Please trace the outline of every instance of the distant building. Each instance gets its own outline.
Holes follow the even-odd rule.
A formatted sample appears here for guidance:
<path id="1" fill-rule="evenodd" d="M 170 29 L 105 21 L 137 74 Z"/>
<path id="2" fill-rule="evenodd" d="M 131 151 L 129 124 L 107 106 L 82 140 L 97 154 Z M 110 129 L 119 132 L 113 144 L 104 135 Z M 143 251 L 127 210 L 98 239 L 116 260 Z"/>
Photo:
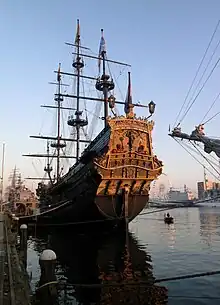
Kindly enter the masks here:
<path id="1" fill-rule="evenodd" d="M 197 182 L 198 198 L 198 199 L 202 199 L 212 197 L 216 197 L 220 195 L 220 183 L 215 182 L 208 180 L 206 180 L 206 184 L 203 182 Z"/>
<path id="2" fill-rule="evenodd" d="M 215 182 L 208 180 L 206 180 L 206 185 L 205 189 L 206 191 L 211 190 L 213 189 Z"/>
<path id="3" fill-rule="evenodd" d="M 198 197 L 198 199 L 203 199 L 204 197 L 205 188 L 204 187 L 204 182 L 197 182 Z"/>

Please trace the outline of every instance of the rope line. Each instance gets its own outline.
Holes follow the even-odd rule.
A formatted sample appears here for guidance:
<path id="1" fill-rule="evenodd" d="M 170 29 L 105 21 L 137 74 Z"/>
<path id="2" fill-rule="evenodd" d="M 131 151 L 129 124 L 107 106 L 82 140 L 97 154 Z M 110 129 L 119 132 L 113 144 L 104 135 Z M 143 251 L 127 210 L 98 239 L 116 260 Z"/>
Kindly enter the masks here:
<path id="1" fill-rule="evenodd" d="M 212 42 L 217 30 L 220 23 L 220 20 L 219 20 L 215 28 L 210 40 L 203 56 L 199 65 L 199 67 L 198 67 L 194 78 L 186 95 L 184 101 L 175 121 L 174 126 L 174 128 L 180 115 L 183 108 L 184 107 L 191 90 L 195 82 L 196 78 L 203 63 L 210 46 Z"/>
<path id="2" fill-rule="evenodd" d="M 189 296 L 173 295 L 168 295 L 169 298 L 182 298 L 187 299 L 185 298 L 190 299 L 200 299 L 215 300 L 220 300 L 220 297 L 203 296 Z"/>
<path id="3" fill-rule="evenodd" d="M 212 75 L 213 73 L 220 61 L 220 57 L 219 57 L 212 69 L 202 86 L 199 91 L 195 97 L 192 101 L 190 105 L 184 114 L 178 125 L 179 126 L 180 124 L 186 116 L 189 111 L 192 107 L 195 102 L 204 88 L 208 81 Z"/>
<path id="4" fill-rule="evenodd" d="M 215 54 L 220 44 L 220 40 L 219 40 L 209 60 L 199 80 L 196 86 L 193 91 L 191 98 L 190 98 L 188 103 L 186 107 L 186 110 L 189 106 L 191 101 L 192 101 L 193 97 L 201 82 L 202 81 L 205 74 L 213 58 L 213 57 Z M 210 111 L 212 107 L 211 107 L 209 111 Z M 207 113 L 206 114 L 207 116 Z"/>
<path id="5" fill-rule="evenodd" d="M 212 164 L 200 151 L 193 142 L 192 144 L 194 147 L 200 154 L 209 164 L 218 175 L 220 175 L 220 173 Z"/>
<path id="6" fill-rule="evenodd" d="M 220 275 L 220 270 L 216 270 L 218 271 L 210 271 L 201 273 L 197 273 L 180 276 L 171 277 L 156 279 L 151 282 L 151 283 L 144 281 L 124 282 L 120 283 L 116 282 L 112 283 L 92 283 L 88 284 L 76 283 L 71 284 L 71 286 L 78 287 L 93 288 L 112 287 L 116 287 L 135 286 L 151 286 L 157 283 L 161 283 L 164 282 L 181 280 L 186 279 L 196 278 L 203 277 L 207 276 Z M 39 289 L 48 285 L 52 284 L 56 284 L 58 283 L 62 285 L 65 285 L 65 283 L 61 281 L 58 282 L 56 281 L 52 282 L 50 282 L 44 284 L 37 289 Z M 68 285 L 70 285 L 69 282 Z"/>
<path id="7" fill-rule="evenodd" d="M 207 123 L 207 121 L 204 123 L 202 123 L 205 119 L 213 107 L 216 102 L 219 98 L 220 96 L 220 91 L 218 94 L 211 105 L 208 110 L 204 116 L 201 121 L 201 124 L 203 124 Z M 211 119 L 207 120 L 210 121 L 210 120 Z"/>
<path id="8" fill-rule="evenodd" d="M 55 284 L 58 284 L 58 281 L 53 281 L 45 283 L 40 286 L 35 289 L 38 290 L 39 290 L 47 286 Z"/>
<path id="9" fill-rule="evenodd" d="M 151 214 L 159 212 L 162 212 L 168 210 L 176 209 L 178 207 L 168 207 L 170 208 L 165 208 L 154 211 L 147 212 L 145 213 L 140 213 L 139 216 Z"/>
<path id="10" fill-rule="evenodd" d="M 200 277 L 216 275 L 220 275 L 220 270 L 216 270 L 218 271 L 212 271 L 200 273 L 191 274 L 180 276 L 171 277 L 163 278 L 155 280 L 155 283 L 165 282 L 169 281 L 173 281 L 185 279 L 196 278 Z"/>
<path id="11" fill-rule="evenodd" d="M 213 161 L 208 159 L 208 158 L 203 155 L 199 149 L 203 150 L 203 148 L 201 148 L 198 144 L 194 147 L 196 148 L 194 150 L 190 145 L 191 145 L 195 144 L 193 142 L 189 140 L 190 146 L 189 144 L 188 146 L 185 142 L 184 144 L 188 149 L 200 156 L 201 156 L 202 154 L 203 158 L 207 159 L 207 162 L 211 162 L 214 166 L 218 167 L 220 165 L 215 162 L 219 162 L 218 161 L 214 156 L 210 155 L 208 156 L 213 158 Z"/>
<path id="12" fill-rule="evenodd" d="M 218 112 L 209 119 L 203 123 L 201 124 L 205 125 L 206 124 L 218 115 L 220 114 L 220 112 Z"/>
<path id="13" fill-rule="evenodd" d="M 195 156 L 184 147 L 184 145 L 183 145 L 178 141 L 174 138 L 175 141 L 186 151 L 188 151 L 186 152 L 192 156 L 190 157 L 193 157 L 201 166 L 206 168 L 207 171 L 209 171 L 209 173 L 215 177 L 216 177 L 212 172 L 199 161 Z"/>

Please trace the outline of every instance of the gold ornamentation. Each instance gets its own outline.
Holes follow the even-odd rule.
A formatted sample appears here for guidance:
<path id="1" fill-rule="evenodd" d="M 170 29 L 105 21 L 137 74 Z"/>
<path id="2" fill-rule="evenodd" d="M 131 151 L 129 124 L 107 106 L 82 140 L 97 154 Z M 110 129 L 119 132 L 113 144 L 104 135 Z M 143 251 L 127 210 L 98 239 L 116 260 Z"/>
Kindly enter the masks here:
<path id="1" fill-rule="evenodd" d="M 145 118 L 133 118 L 122 116 L 114 118 L 107 118 L 111 129 L 111 133 L 107 152 L 94 160 L 98 171 L 102 177 L 102 181 L 97 192 L 99 193 L 104 191 L 108 194 L 115 195 L 118 190 L 118 184 L 122 188 L 125 183 L 128 184 L 133 193 L 138 193 L 148 194 L 150 187 L 150 183 L 158 177 L 162 172 L 162 162 L 153 154 L 151 133 L 153 129 L 154 123 L 153 121 L 149 121 Z"/>

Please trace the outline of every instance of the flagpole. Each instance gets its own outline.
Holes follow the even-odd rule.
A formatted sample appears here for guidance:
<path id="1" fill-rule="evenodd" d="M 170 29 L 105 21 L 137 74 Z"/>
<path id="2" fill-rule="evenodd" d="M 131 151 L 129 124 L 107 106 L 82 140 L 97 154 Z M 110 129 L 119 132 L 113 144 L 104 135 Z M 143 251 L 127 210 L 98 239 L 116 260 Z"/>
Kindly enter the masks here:
<path id="1" fill-rule="evenodd" d="M 3 203 L 3 195 L 4 179 L 4 169 L 5 153 L 5 143 L 3 143 L 2 159 L 2 166 L 1 181 L 1 196 L 0 200 L 1 202 L 1 206 Z"/>

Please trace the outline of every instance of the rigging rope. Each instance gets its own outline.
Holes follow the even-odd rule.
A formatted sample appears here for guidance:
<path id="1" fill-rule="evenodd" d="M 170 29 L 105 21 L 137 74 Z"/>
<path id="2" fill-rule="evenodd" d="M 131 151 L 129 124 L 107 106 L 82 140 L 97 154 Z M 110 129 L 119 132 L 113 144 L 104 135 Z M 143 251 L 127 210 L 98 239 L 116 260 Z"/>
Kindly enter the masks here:
<path id="1" fill-rule="evenodd" d="M 192 94 L 191 98 L 190 98 L 186 107 L 186 110 L 189 106 L 191 101 L 192 101 L 193 97 L 201 82 L 211 62 L 216 52 L 218 47 L 219 47 L 220 43 L 220 38 L 209 60 L 202 74 L 202 75 L 199 80 Z"/>
<path id="2" fill-rule="evenodd" d="M 204 124 L 204 123 L 202 123 L 205 119 L 213 107 L 216 102 L 219 98 L 220 96 L 220 91 L 218 94 L 211 105 L 208 110 L 204 116 L 201 121 L 201 124 L 205 125 Z M 205 122 L 206 123 L 212 119 L 209 119 L 209 120 Z"/>
<path id="3" fill-rule="evenodd" d="M 168 210 L 176 209 L 178 207 L 174 206 L 176 207 L 168 207 L 161 209 L 148 212 L 142 213 L 141 212 L 138 216 L 146 215 L 155 213 L 162 212 Z"/>
<path id="4" fill-rule="evenodd" d="M 185 105 L 186 102 L 192 88 L 195 82 L 196 78 L 203 63 L 207 53 L 209 49 L 215 35 L 219 26 L 220 22 L 220 20 L 219 20 L 215 28 L 210 40 L 203 56 L 199 65 L 199 67 L 198 67 L 194 78 L 186 95 L 182 106 L 177 116 L 176 120 L 174 124 L 174 128 L 175 127 L 182 110 Z"/>
<path id="5" fill-rule="evenodd" d="M 178 127 L 180 124 L 186 116 L 189 111 L 197 99 L 204 88 L 206 84 L 212 75 L 213 73 L 220 61 L 220 57 L 219 57 L 212 69 L 202 86 L 199 91 L 195 97 L 192 101 L 190 105 L 184 114 L 182 118 L 179 122 Z"/>
<path id="6" fill-rule="evenodd" d="M 201 155 L 201 153 L 198 148 L 195 150 L 191 148 L 193 147 L 191 147 L 185 143 L 184 144 L 185 146 L 192 151 L 199 155 Z M 212 163 L 213 165 L 217 167 L 219 165 L 213 161 L 210 160 L 209 161 L 207 157 L 202 156 L 205 158 L 207 158 L 208 161 Z M 217 158 L 216 160 L 214 156 L 210 155 L 208 156 L 212 157 L 217 163 L 218 161 Z M 197 148 L 198 147 L 202 150 L 204 149 L 202 148 L 197 144 Z M 190 141 L 189 141 L 191 145 L 194 144 Z"/>
<path id="7" fill-rule="evenodd" d="M 183 144 L 182 144 L 178 141 L 176 141 L 178 140 L 174 138 L 174 139 L 183 149 L 187 151 L 187 153 L 191 155 L 191 157 L 193 157 L 201 166 L 206 168 L 207 171 L 209 171 L 209 173 L 215 177 L 215 178 L 219 180 L 219 178 L 213 174 L 210 170 L 201 163 L 194 155 L 185 148 Z"/>
<path id="8" fill-rule="evenodd" d="M 220 114 L 220 112 L 218 112 L 209 119 L 203 123 L 201 124 L 205 125 L 206 124 L 218 115 Z"/>
<path id="9" fill-rule="evenodd" d="M 195 158 L 197 162 L 199 162 L 203 167 L 204 168 L 208 171 L 209 171 L 209 172 L 215 179 L 219 180 L 219 177 L 218 177 L 208 168 L 197 159 Z M 201 156 L 205 159 L 205 158 L 198 149 L 196 151 L 194 150 L 185 143 L 185 146 L 192 151 Z M 209 162 L 212 162 L 215 166 L 219 166 L 214 163 L 214 162 L 207 159 L 206 161 L 210 164 Z M 190 144 L 192 144 L 191 141 Z M 180 144 L 179 141 L 178 143 Z"/>
<path id="10" fill-rule="evenodd" d="M 194 143 L 191 143 L 194 147 L 200 154 L 209 164 L 214 170 L 219 176 L 220 174 L 218 170 L 217 172 L 217 170 L 211 163 L 199 150 Z M 219 181 L 219 178 L 218 179 Z"/>

